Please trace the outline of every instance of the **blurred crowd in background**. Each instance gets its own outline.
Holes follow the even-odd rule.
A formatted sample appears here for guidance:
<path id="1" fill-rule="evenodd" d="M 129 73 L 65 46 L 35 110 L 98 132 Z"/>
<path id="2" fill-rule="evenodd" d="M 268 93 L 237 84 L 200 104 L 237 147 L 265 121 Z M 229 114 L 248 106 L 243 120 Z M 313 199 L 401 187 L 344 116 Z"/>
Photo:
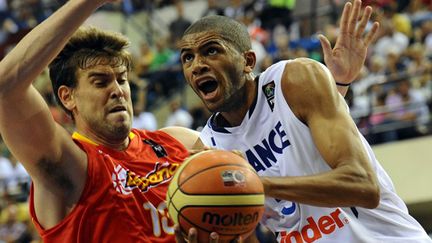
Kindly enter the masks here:
<path id="1" fill-rule="evenodd" d="M 371 20 L 380 22 L 381 27 L 379 35 L 370 48 L 362 73 L 352 85 L 346 98 L 353 118 L 360 130 L 371 144 L 378 144 L 432 134 L 431 116 L 432 102 L 432 0 L 363 0 L 363 5 L 371 5 L 376 8 Z M 133 127 L 142 129 L 155 130 L 163 126 L 178 125 L 200 130 L 205 123 L 210 114 L 200 103 L 186 107 L 182 95 L 187 86 L 182 73 L 176 44 L 183 32 L 194 20 L 188 17 L 184 2 L 180 0 L 162 0 L 156 1 L 134 0 L 123 0 L 123 2 L 105 6 L 99 11 L 117 11 L 127 16 L 145 11 L 151 13 L 162 8 L 174 8 L 177 15 L 173 21 L 167 24 L 169 36 L 152 36 L 140 42 L 139 52 L 134 53 L 134 68 L 130 78 L 134 108 Z M 307 57 L 323 62 L 321 47 L 316 35 L 322 33 L 334 44 L 339 32 L 338 19 L 345 1 L 339 0 L 309 0 L 310 4 L 304 9 L 300 9 L 300 1 L 290 0 L 227 0 L 223 1 L 207 0 L 207 7 L 200 16 L 216 14 L 229 16 L 243 22 L 248 28 L 257 57 L 256 74 L 279 60 Z M 38 242 L 38 237 L 28 216 L 27 197 L 30 185 L 30 178 L 21 165 L 6 148 L 3 143 L 0 143 L 0 242 Z M 46 18 L 65 2 L 61 0 L 0 0 L 0 57 L 4 56 L 26 33 Z M 50 105 L 54 118 L 73 132 L 73 123 L 55 103 L 47 70 L 33 83 Z M 170 112 L 164 121 L 158 120 L 153 112 L 163 106 L 169 107 Z M 318 9 L 327 9 L 324 13 Z"/>

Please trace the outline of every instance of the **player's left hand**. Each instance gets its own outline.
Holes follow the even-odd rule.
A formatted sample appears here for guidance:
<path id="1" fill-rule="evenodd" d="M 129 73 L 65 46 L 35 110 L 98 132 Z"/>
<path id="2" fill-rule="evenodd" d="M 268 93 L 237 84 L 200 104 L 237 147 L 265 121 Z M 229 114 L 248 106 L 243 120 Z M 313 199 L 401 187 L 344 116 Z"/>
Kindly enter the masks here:
<path id="1" fill-rule="evenodd" d="M 369 32 L 365 35 L 365 30 L 372 13 L 372 8 L 368 5 L 364 11 L 362 16 L 361 13 L 361 0 L 354 0 L 353 4 L 349 2 L 345 4 L 340 22 L 340 33 L 332 50 L 331 45 L 328 39 L 322 35 L 318 35 L 323 49 L 325 63 L 333 75 L 335 82 L 347 84 L 351 83 L 358 75 L 364 64 L 367 53 L 367 48 L 377 35 L 379 27 L 379 22 L 374 22 Z M 361 17 L 360 21 L 357 20 Z"/>
<path id="2" fill-rule="evenodd" d="M 178 225 L 175 228 L 175 232 L 176 242 L 179 243 L 199 243 L 197 239 L 198 239 L 198 233 L 196 229 L 194 228 L 190 228 L 188 234 L 187 239 L 185 239 Z M 209 243 L 217 243 L 219 239 L 219 235 L 217 233 L 213 232 L 212 232 L 209 237 Z"/>
<path id="3" fill-rule="evenodd" d="M 175 234 L 176 242 L 179 243 L 201 243 L 199 242 L 198 241 L 198 233 L 196 229 L 194 228 L 190 228 L 188 234 L 187 239 L 185 239 L 178 225 L 175 228 Z M 213 243 L 218 243 L 219 241 L 219 236 L 216 232 L 212 232 L 209 236 L 209 240 L 206 242 Z M 243 243 L 242 237 L 238 237 L 238 238 L 232 241 L 232 243 Z"/>

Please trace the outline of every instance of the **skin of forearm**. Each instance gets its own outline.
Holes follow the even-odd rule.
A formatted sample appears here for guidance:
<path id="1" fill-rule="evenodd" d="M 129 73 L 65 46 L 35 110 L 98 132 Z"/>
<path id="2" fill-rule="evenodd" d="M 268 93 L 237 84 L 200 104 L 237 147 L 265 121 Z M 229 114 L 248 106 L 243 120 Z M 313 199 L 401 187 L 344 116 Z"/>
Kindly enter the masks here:
<path id="1" fill-rule="evenodd" d="M 2 78 L 0 81 L 0 92 L 10 95 L 10 92 L 21 92 L 27 88 L 32 82 L 55 57 L 64 46 L 71 36 L 92 12 L 101 5 L 100 1 L 94 1 L 77 0 L 73 1 L 69 1 L 56 12 L 41 24 L 36 27 L 34 31 L 26 36 L 2 61 L 0 65 L 0 75 Z"/>
<path id="2" fill-rule="evenodd" d="M 374 208 L 378 205 L 379 199 L 379 187 L 374 183 L 375 179 L 371 179 L 375 175 L 368 175 L 348 166 L 342 166 L 328 172 L 310 176 L 288 177 L 261 177 L 264 187 L 266 196 L 289 201 L 324 207 L 347 207 L 358 206 L 368 208 Z"/>

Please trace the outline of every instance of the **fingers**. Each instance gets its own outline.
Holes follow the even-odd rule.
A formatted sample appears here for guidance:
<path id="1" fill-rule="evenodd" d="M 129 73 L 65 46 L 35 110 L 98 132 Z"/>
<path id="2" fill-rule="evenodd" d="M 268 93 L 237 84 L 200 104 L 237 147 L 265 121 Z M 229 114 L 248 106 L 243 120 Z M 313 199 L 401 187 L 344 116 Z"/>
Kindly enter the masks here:
<path id="1" fill-rule="evenodd" d="M 324 36 L 320 34 L 318 37 L 320 41 L 323 50 L 324 58 L 325 59 L 327 58 L 325 57 L 330 57 L 332 54 L 332 48 L 330 43 L 328 39 Z"/>
<path id="2" fill-rule="evenodd" d="M 176 225 L 174 229 L 176 242 L 179 243 L 186 243 L 186 242 L 179 226 L 180 225 Z"/>
<path id="3" fill-rule="evenodd" d="M 198 243 L 198 232 L 196 228 L 190 228 L 188 232 L 187 240 L 185 239 L 183 234 L 178 224 L 174 228 L 176 242 L 179 243 Z M 219 241 L 219 237 L 218 233 L 214 232 L 212 232 L 209 236 L 209 243 L 218 243 Z M 238 242 L 243 242 L 241 241 L 235 241 Z"/>
<path id="4" fill-rule="evenodd" d="M 361 38 L 368 22 L 371 16 L 372 12 L 372 8 L 369 6 L 367 6 L 364 11 L 363 15 L 361 19 L 357 29 L 356 32 L 356 38 Z"/>
<path id="5" fill-rule="evenodd" d="M 209 242 L 212 243 L 217 243 L 219 240 L 219 235 L 217 233 L 213 232 L 210 234 L 210 237 Z"/>
<path id="6" fill-rule="evenodd" d="M 361 1 L 359 0 L 354 0 L 354 2 L 350 16 L 348 22 L 348 30 L 346 30 L 350 33 L 352 33 L 354 32 L 356 28 L 357 22 L 360 12 L 361 5 Z"/>
<path id="7" fill-rule="evenodd" d="M 191 243 L 197 243 L 198 233 L 196 229 L 194 228 L 190 228 L 188 234 L 188 242 Z"/>
<path id="8" fill-rule="evenodd" d="M 346 33 L 348 30 L 348 23 L 349 17 L 351 10 L 352 6 L 353 5 L 349 2 L 345 4 L 344 7 L 340 22 L 341 30 L 342 33 Z"/>
<path id="9" fill-rule="evenodd" d="M 365 31 L 367 25 L 371 17 L 373 10 L 371 6 L 367 6 L 364 11 L 359 22 L 357 20 L 359 19 L 361 8 L 361 0 L 354 0 L 353 5 L 350 7 L 350 3 L 346 3 L 344 9 L 341 19 L 341 33 L 346 33 L 354 34 L 355 38 L 360 39 L 363 35 Z M 365 46 L 368 46 L 375 38 L 378 32 L 379 25 L 376 21 L 372 26 L 371 30 L 367 34 L 365 38 Z M 320 37 L 321 43 L 323 42 Z"/>
<path id="10" fill-rule="evenodd" d="M 379 28 L 379 24 L 378 22 L 374 22 L 374 24 L 373 24 L 371 29 L 367 35 L 366 34 L 365 41 L 365 45 L 368 46 L 369 46 L 369 45 L 377 36 Z"/>
<path id="11" fill-rule="evenodd" d="M 243 238 L 240 236 L 235 239 L 229 242 L 232 243 L 243 243 Z"/>

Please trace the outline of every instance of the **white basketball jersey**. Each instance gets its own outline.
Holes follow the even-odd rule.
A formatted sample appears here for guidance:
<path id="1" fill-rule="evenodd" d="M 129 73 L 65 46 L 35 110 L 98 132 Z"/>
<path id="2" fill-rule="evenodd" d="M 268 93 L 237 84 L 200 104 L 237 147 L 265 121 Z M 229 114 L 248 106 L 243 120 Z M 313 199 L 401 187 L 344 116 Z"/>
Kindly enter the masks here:
<path id="1" fill-rule="evenodd" d="M 257 99 L 238 127 L 217 127 L 214 121 L 217 113 L 210 118 L 200 135 L 202 140 L 206 145 L 220 149 L 242 151 L 249 162 L 255 169 L 260 176 L 306 176 L 325 172 L 331 169 L 321 156 L 313 142 L 310 129 L 296 117 L 288 106 L 282 93 L 281 84 L 281 76 L 287 61 L 283 61 L 273 65 L 260 75 L 258 82 Z M 359 207 L 345 208 L 332 208 L 318 207 L 266 197 L 266 211 L 262 220 L 263 224 L 276 233 L 278 240 L 285 243 L 318 242 L 341 242 L 345 243 L 366 242 L 432 242 L 417 221 L 410 216 L 404 203 L 396 194 L 391 180 L 376 159 L 370 147 L 361 135 L 372 165 L 378 176 L 381 196 L 379 206 L 374 209 L 367 209 Z"/>

